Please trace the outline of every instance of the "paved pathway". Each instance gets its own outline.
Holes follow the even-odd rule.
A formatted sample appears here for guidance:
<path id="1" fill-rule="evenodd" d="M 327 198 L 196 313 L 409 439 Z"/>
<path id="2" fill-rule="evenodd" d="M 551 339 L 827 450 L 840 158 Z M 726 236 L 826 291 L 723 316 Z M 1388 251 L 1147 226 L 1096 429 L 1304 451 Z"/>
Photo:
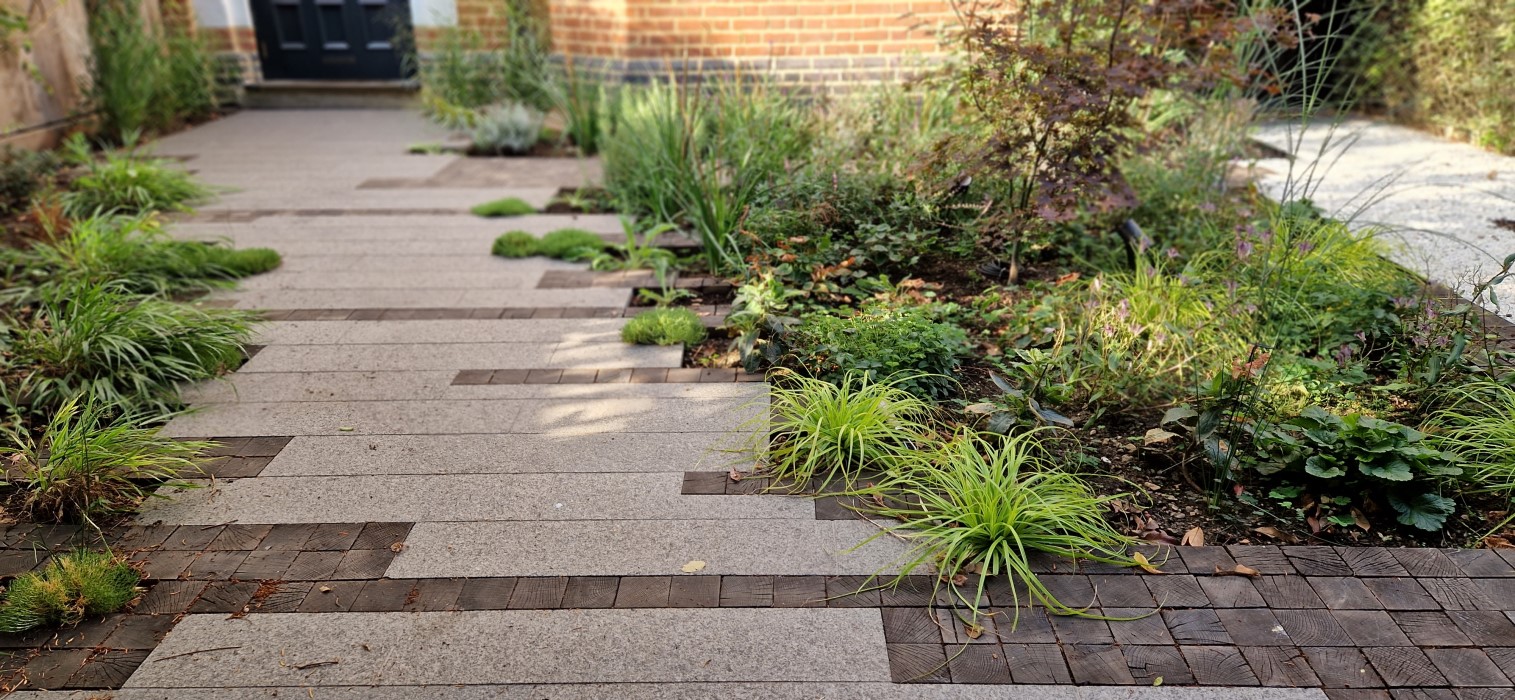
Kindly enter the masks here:
<path id="1" fill-rule="evenodd" d="M 1294 197 L 1307 196 L 1331 215 L 1355 221 L 1358 226 L 1380 228 L 1398 245 L 1393 255 L 1397 262 L 1466 294 L 1474 283 L 1490 280 L 1505 257 L 1515 253 L 1515 157 L 1503 156 L 1463 143 L 1448 141 L 1408 127 L 1352 119 L 1334 127 L 1321 123 L 1302 130 L 1298 124 L 1271 124 L 1257 130 L 1255 138 L 1272 147 L 1298 156 L 1293 165 L 1281 157 L 1259 161 L 1262 188 L 1276 197 L 1288 190 Z M 1500 315 L 1515 320 L 1515 282 L 1514 278 L 1496 288 L 1504 304 Z M 1511 220 L 1506 228 L 1495 224 L 1495 219 Z"/>
<path id="2" fill-rule="evenodd" d="M 412 113 L 354 112 L 247 112 L 161 141 L 159 153 L 182 156 L 211 183 L 238 187 L 173 233 L 278 248 L 286 264 L 218 302 L 273 311 L 251 360 L 228 380 L 189 389 L 198 411 L 168 425 L 173 436 L 223 439 L 214 481 L 147 510 L 119 540 L 147 569 L 152 588 L 132 613 L 81 626 L 24 669 L 38 687 L 119 687 L 119 700 L 170 698 L 749 698 L 1261 700 L 1491 700 L 1515 693 L 1515 557 L 1484 551 L 1242 547 L 1187 548 L 1164 564 L 1167 576 L 1048 560 L 1034 563 L 1058 595 L 1133 622 L 1050 617 L 1030 607 L 1013 631 L 1000 614 L 975 638 L 934 601 L 930 578 L 911 578 L 902 589 L 853 595 L 872 572 L 889 569 L 901 547 L 889 539 L 852 551 L 877 528 L 840 512 L 835 503 L 755 494 L 757 482 L 725 479 L 726 462 L 709 451 L 761 408 L 762 385 L 679 367 L 679 350 L 623 346 L 616 337 L 630 292 L 626 287 L 542 284 L 546 275 L 583 266 L 489 257 L 489 242 L 507 226 L 541 233 L 567 224 L 612 234 L 620 229 L 611 217 L 532 216 L 508 222 L 478 220 L 464 212 L 476 202 L 514 194 L 537 204 L 594 171 L 574 161 L 477 161 L 403 154 L 406 144 L 440 137 Z M 45 530 L 0 533 L 0 567 L 35 565 L 20 537 L 65 538 Z M 987 602 L 1007 614 L 1013 592 L 997 582 Z M 1262 572 L 1260 579 L 1214 575 L 1241 562 Z M 0 635 L 0 647 L 31 649 L 38 641 Z"/>

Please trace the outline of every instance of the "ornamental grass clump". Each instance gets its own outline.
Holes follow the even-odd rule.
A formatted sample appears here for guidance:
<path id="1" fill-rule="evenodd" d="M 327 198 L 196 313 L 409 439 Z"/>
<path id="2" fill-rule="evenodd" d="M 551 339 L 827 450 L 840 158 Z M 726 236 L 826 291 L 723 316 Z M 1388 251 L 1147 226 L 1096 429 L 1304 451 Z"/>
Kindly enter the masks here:
<path id="1" fill-rule="evenodd" d="M 126 606 L 140 593 L 141 575 L 126 562 L 108 553 L 79 550 L 55 558 L 40 571 L 23 574 L 10 584 L 0 605 L 0 632 L 17 633 L 45 625 L 76 624 L 88 616 L 112 613 Z"/>
<path id="2" fill-rule="evenodd" d="M 17 258 L 28 273 L 24 279 L 12 280 L 18 288 L 29 282 L 35 286 L 54 285 L 66 281 L 99 284 L 115 283 L 128 291 L 145 294 L 170 294 L 201 291 L 230 286 L 233 280 L 272 270 L 282 262 L 279 253 L 269 248 L 234 249 L 218 243 L 176 240 L 165 234 L 155 216 L 129 217 L 97 215 L 71 222 L 66 233 L 55 240 L 36 244 Z"/>
<path id="3" fill-rule="evenodd" d="M 132 216 L 153 212 L 190 211 L 192 204 L 204 200 L 212 194 L 211 190 L 196 182 L 187 172 L 170 166 L 166 161 L 140 158 L 133 151 L 135 136 L 128 139 L 126 152 L 108 152 L 97 160 L 82 136 L 75 136 L 65 146 L 69 160 L 83 168 L 83 173 L 74 179 L 62 197 L 65 212 L 69 217 L 80 218 L 102 213 L 110 213 Z"/>
<path id="4" fill-rule="evenodd" d="M 970 599 L 954 587 L 958 600 L 976 613 L 988 577 L 1004 575 L 1010 579 L 1013 609 L 1020 610 L 1019 588 L 1056 615 L 1083 615 L 1088 601 L 1061 601 L 1038 579 L 1029 562 L 1035 552 L 1129 566 L 1133 559 L 1124 552 L 1134 541 L 1115 530 L 1103 517 L 1111 503 L 1127 494 L 1099 495 L 1079 473 L 1064 471 L 1050 463 L 1035 431 L 1002 438 L 966 430 L 934 452 L 903 461 L 875 486 L 865 490 L 866 499 L 884 504 L 870 511 L 902 521 L 874 537 L 890 533 L 913 543 L 894 585 L 921 566 L 934 565 L 943 577 L 972 572 L 979 574 L 976 594 Z"/>
<path id="5" fill-rule="evenodd" d="M 204 309 L 159 298 L 137 296 L 117 284 L 78 283 L 40 288 L 38 302 L 30 318 L 9 320 L 9 364 L 23 371 L 27 379 L 7 388 L 6 402 L 15 407 L 25 406 L 45 414 L 81 394 L 103 405 L 114 405 L 124 410 L 168 411 L 179 407 L 176 383 L 207 380 L 240 363 L 255 319 L 247 312 L 223 309 Z"/>
<path id="6" fill-rule="evenodd" d="M 114 413 L 97 402 L 74 399 L 63 404 L 51 417 L 39 438 L 15 429 L 6 430 L 13 446 L 0 448 L 0 459 L 8 463 L 12 474 L 9 484 L 21 490 L 20 509 L 33 519 L 92 521 L 95 517 L 129 510 L 154 493 L 154 485 L 200 469 L 200 453 L 213 447 L 211 443 L 174 440 L 160 435 L 158 429 L 138 427 L 135 420 Z"/>
<path id="7" fill-rule="evenodd" d="M 694 345 L 704 340 L 707 331 L 698 315 L 686 308 L 657 308 L 637 314 L 622 327 L 621 337 L 624 342 L 633 344 L 666 346 L 671 345 Z"/>
<path id="8" fill-rule="evenodd" d="M 761 471 L 776 482 L 790 483 L 798 490 L 819 479 L 817 490 L 824 490 L 834 479 L 851 487 L 864 472 L 885 472 L 911 459 L 916 450 L 933 442 L 928 422 L 933 416 L 933 405 L 901 388 L 901 378 L 879 382 L 862 373 L 848 373 L 837 384 L 780 369 L 774 376 L 768 395 L 769 412 L 750 423 L 756 430 L 747 450 L 757 455 Z"/>
<path id="9" fill-rule="evenodd" d="M 1455 455 L 1461 460 L 1464 478 L 1474 490 L 1498 494 L 1506 498 L 1515 497 L 1515 389 L 1497 382 L 1485 381 L 1472 383 L 1459 388 L 1449 406 L 1434 414 L 1428 427 L 1431 431 L 1432 441 L 1438 449 Z"/>

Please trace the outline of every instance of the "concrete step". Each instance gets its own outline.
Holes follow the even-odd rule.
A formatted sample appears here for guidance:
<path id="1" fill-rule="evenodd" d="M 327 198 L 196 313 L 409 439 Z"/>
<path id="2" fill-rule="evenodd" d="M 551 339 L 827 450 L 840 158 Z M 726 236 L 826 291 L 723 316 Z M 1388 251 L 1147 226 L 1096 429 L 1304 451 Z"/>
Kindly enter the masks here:
<path id="1" fill-rule="evenodd" d="M 419 106 L 420 83 L 416 80 L 378 81 L 274 80 L 265 80 L 245 86 L 244 106 L 253 109 L 305 110 L 314 109 L 409 109 Z"/>

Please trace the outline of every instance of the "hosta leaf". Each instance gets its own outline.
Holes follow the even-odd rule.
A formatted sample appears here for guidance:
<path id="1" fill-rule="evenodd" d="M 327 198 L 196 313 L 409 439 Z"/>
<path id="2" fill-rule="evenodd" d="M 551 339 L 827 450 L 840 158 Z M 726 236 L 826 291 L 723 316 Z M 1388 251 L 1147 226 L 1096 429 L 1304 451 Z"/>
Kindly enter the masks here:
<path id="1" fill-rule="evenodd" d="M 1008 412 L 1002 412 L 991 415 L 987 426 L 989 431 L 1000 434 L 1008 434 L 1010 430 L 1016 423 L 1015 416 Z"/>
<path id="2" fill-rule="evenodd" d="M 1455 511 L 1455 501 L 1432 493 L 1422 493 L 1404 500 L 1394 495 L 1389 495 L 1389 502 L 1398 514 L 1397 522 L 1427 531 L 1438 531 L 1444 526 L 1446 521 Z"/>

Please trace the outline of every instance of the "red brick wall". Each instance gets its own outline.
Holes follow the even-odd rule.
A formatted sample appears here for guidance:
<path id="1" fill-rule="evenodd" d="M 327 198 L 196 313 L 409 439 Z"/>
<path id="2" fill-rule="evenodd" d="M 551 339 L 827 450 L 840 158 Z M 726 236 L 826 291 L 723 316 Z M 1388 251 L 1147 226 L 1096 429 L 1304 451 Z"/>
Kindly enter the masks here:
<path id="1" fill-rule="evenodd" d="M 551 28 L 554 48 L 557 52 L 578 57 L 624 58 L 628 47 L 629 5 L 637 0 L 552 0 L 550 4 Z"/>
<path id="2" fill-rule="evenodd" d="M 828 2 L 821 0 L 628 0 L 630 20 L 628 58 L 656 58 L 687 55 L 692 57 L 743 58 L 813 56 L 894 56 L 914 51 L 931 54 L 937 47 L 933 29 L 951 19 L 952 13 L 947 0 L 918 0 L 903 2 Z"/>

